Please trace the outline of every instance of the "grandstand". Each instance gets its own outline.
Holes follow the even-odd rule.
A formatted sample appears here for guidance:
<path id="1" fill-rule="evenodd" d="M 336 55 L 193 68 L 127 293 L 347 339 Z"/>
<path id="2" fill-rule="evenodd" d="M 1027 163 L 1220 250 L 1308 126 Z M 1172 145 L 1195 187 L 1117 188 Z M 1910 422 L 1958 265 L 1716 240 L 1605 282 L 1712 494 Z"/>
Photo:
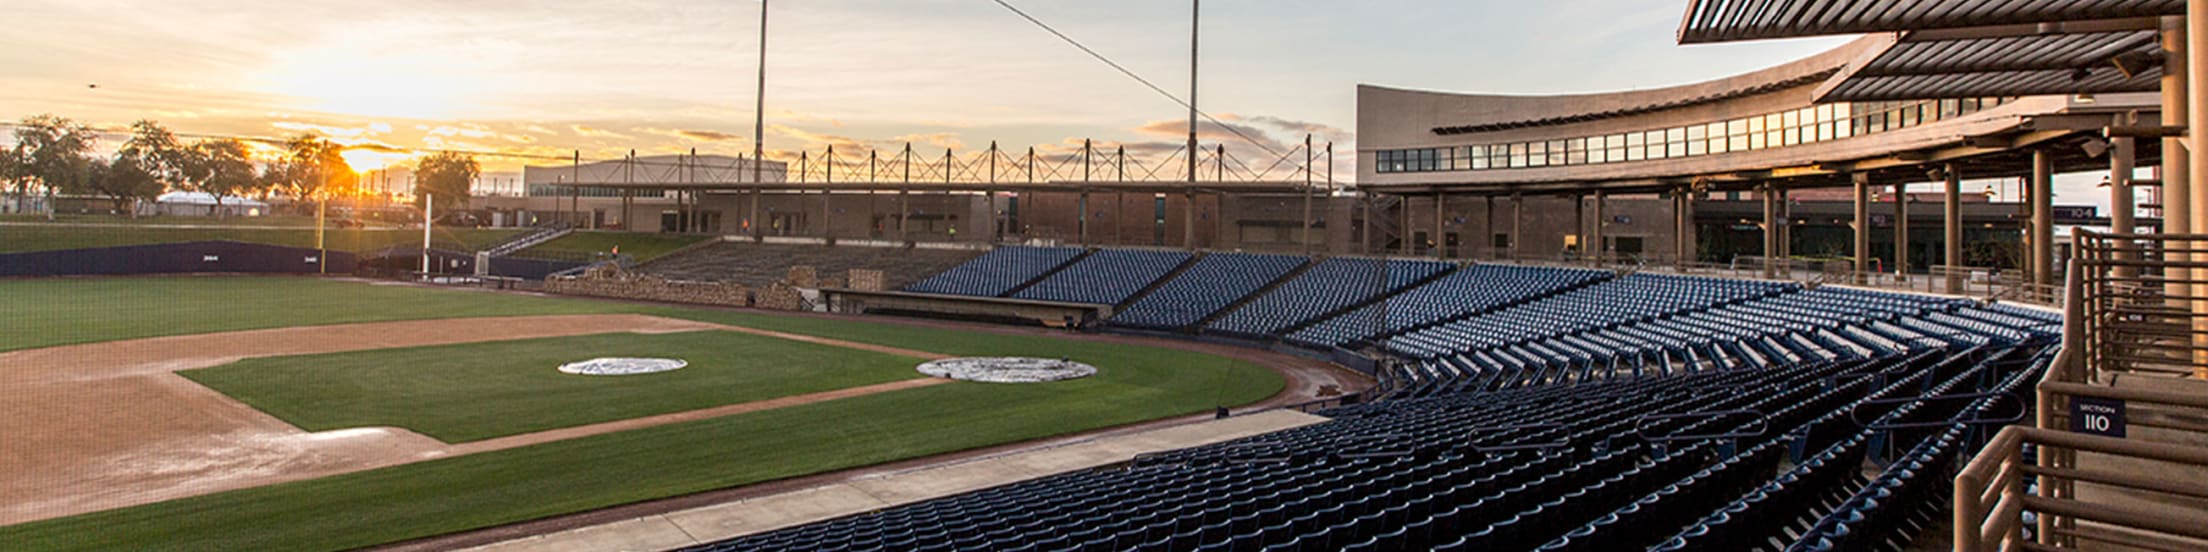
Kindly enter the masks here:
<path id="1" fill-rule="evenodd" d="M 1309 260 L 1303 257 L 1238 253 L 1212 253 L 1203 256 L 1175 278 L 1135 302 L 1112 319 L 1113 324 L 1128 327 L 1158 329 L 1177 329 L 1197 324 L 1207 316 L 1251 296 L 1277 280 L 1302 268 Z"/>
<path id="2" fill-rule="evenodd" d="M 1581 269 L 1327 258 L 1257 297 L 1213 325 L 1325 348 L 1391 333 L 1399 370 L 1381 374 L 1396 390 L 1382 400 L 1322 411 L 1332 422 L 1134 459 L 1123 466 L 1054 477 L 708 545 L 700 550 L 1345 550 L 1852 550 L 1900 547 L 1937 520 L 1945 499 L 1945 469 L 1984 441 L 1977 424 L 2016 415 L 2016 391 L 2050 364 L 2053 317 L 2036 311 L 1947 298 L 1669 274 L 1608 274 Z M 1248 290 L 1264 273 L 1230 284 L 1201 276 L 1209 263 L 1247 265 L 1264 257 L 1211 254 L 1150 295 L 1189 294 L 1201 284 Z M 1010 289 L 1056 258 L 1022 251 L 1023 266 L 986 281 L 976 269 L 951 269 L 965 289 Z M 1134 255 L 1105 250 L 1048 278 L 1067 281 L 1123 273 Z M 1174 318 L 1149 314 L 1114 324 L 1172 328 L 1204 315 L 1181 310 Z M 1375 298 L 1371 305 L 1298 328 L 1316 315 Z M 1275 258 L 1274 267 L 1293 267 L 1302 258 Z M 1388 315 L 1357 318 L 1385 304 Z"/>
<path id="3" fill-rule="evenodd" d="M 2041 311 L 1955 299 L 1774 282 L 1575 269 L 1336 257 L 1322 260 L 1218 252 L 1189 260 L 1135 251 L 1066 252 L 1031 250 L 982 257 L 930 280 L 934 286 L 983 293 L 1014 288 L 1049 274 L 1024 294 L 1059 297 L 1078 282 L 1153 279 L 1170 265 L 1191 265 L 1109 322 L 1119 328 L 1177 328 L 1217 315 L 1209 328 L 1322 349 L 1392 340 L 1370 352 L 1394 357 L 1378 399 L 1322 411 L 1328 423 L 1141 457 L 1114 468 L 1079 472 L 715 543 L 698 550 L 1129 550 L 1842 550 L 1903 548 L 1941 517 L 1951 482 L 1944 468 L 1984 444 L 1983 423 L 2022 417 L 2017 392 L 2051 363 L 2058 317 Z M 1118 281 L 1098 301 L 1138 284 Z"/>
<path id="4" fill-rule="evenodd" d="M 1409 260 L 1380 260 L 1345 257 L 1323 259 L 1275 290 L 1250 302 L 1209 324 L 1205 329 L 1232 335 L 1255 336 L 1275 334 L 1352 306 L 1384 296 L 1454 269 L 1456 265 L 1435 261 Z"/>
<path id="5" fill-rule="evenodd" d="M 1192 255 L 1186 251 L 1113 249 L 1097 251 L 1032 286 L 1012 295 L 1017 298 L 1051 301 L 1117 305 L 1185 263 Z"/>
<path id="6" fill-rule="evenodd" d="M 1084 249 L 1063 247 L 1024 247 L 1015 246 L 997 248 L 941 273 L 904 288 L 909 292 L 988 297 L 997 297 L 1006 295 L 1086 254 Z"/>

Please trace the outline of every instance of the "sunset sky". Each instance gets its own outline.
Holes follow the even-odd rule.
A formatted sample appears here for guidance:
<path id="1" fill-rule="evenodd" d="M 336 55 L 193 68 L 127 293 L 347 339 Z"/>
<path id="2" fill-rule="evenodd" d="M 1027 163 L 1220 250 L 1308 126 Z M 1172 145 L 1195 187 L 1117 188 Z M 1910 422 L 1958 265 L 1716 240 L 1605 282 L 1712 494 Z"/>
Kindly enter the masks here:
<path id="1" fill-rule="evenodd" d="M 110 128 L 151 117 L 185 133 L 264 136 L 319 132 L 345 142 L 566 156 L 578 148 L 586 158 L 618 157 L 624 151 L 737 153 L 750 151 L 758 3 L 743 0 L 470 2 L 13 0 L 0 5 L 0 17 L 15 23 L 0 43 L 0 118 L 55 113 Z M 1707 47 L 1672 45 L 1681 0 L 1592 0 L 1549 2 L 1373 2 L 1238 0 L 1205 3 L 1202 108 L 1280 142 L 1296 142 L 1308 128 L 1352 152 L 1355 84 L 1366 83 L 1447 90 L 1540 93 L 1661 86 L 1749 71 L 1837 45 L 1832 39 Z M 1186 127 L 1182 109 L 988 0 L 784 1 L 771 5 L 767 145 L 774 150 L 891 147 L 908 140 L 928 149 L 1059 144 L 1088 137 L 1109 141 L 1178 143 Z M 1089 1 L 1013 0 L 1014 4 L 1178 95 L 1187 88 L 1188 2 L 1175 0 Z M 494 169 L 517 161 L 484 159 Z"/>

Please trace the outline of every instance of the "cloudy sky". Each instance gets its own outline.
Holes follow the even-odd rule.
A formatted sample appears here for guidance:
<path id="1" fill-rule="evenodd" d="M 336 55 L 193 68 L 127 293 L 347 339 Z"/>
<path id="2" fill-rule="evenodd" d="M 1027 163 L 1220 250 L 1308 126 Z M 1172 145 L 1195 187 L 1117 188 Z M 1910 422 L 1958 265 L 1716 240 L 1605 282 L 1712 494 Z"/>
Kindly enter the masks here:
<path id="1" fill-rule="evenodd" d="M 347 142 L 556 156 L 617 157 L 626 151 L 739 153 L 751 150 L 759 4 L 751 1 L 242 1 L 11 0 L 0 4 L 0 18 L 12 22 L 0 46 L 0 119 L 52 112 L 109 128 L 150 117 L 188 134 L 258 136 L 318 132 Z M 1306 131 L 1353 151 L 1354 87 L 1361 83 L 1446 90 L 1530 93 L 1608 90 L 1696 81 L 1770 66 L 1833 46 L 1838 39 L 1691 47 L 1672 44 L 1682 0 L 1426 1 L 1215 0 L 1204 5 L 1203 109 L 1264 141 L 1299 142 Z M 990 0 L 785 0 L 771 5 L 766 145 L 772 150 L 894 148 L 909 140 L 922 149 L 1059 146 L 1085 138 L 1128 144 L 1178 143 L 1185 128 L 1184 109 L 1066 44 Z M 1187 89 L 1188 1 L 1008 0 L 1176 95 Z M 1230 151 L 1256 149 L 1222 133 L 1205 133 L 1229 141 Z M 491 158 L 493 168 L 520 162 Z"/>

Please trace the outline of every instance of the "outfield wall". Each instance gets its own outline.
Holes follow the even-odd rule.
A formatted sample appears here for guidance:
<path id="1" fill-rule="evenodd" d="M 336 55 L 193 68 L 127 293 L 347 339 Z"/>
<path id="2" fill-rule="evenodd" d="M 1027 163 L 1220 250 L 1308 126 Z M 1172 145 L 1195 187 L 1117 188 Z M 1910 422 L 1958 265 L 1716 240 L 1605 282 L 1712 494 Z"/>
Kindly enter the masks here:
<path id="1" fill-rule="evenodd" d="M 230 241 L 197 241 L 189 242 L 0 254 L 0 277 L 22 277 L 201 273 L 352 274 L 358 259 L 353 253 Z"/>

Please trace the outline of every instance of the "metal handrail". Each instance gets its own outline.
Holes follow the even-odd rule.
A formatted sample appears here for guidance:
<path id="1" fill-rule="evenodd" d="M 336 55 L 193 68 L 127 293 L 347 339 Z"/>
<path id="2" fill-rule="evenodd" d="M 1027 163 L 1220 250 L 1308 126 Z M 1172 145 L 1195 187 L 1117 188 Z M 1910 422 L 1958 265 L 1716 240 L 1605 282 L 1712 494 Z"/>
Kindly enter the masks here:
<path id="1" fill-rule="evenodd" d="M 2136 537 L 2182 547 L 2185 539 L 2208 540 L 2208 515 L 2186 515 L 2117 504 L 2086 502 L 2071 496 L 2046 496 L 2049 480 L 2067 483 L 2086 481 L 2191 497 L 2206 492 L 2200 485 L 2063 468 L 2033 467 L 2021 462 L 2024 444 L 2074 451 L 2084 451 L 2208 468 L 2208 450 L 2177 444 L 2115 438 L 2012 425 L 2000 431 L 1956 477 L 1954 490 L 1953 549 L 1959 552 L 2051 547 L 2056 538 L 2049 518 L 2075 518 L 2146 533 Z M 2026 509 L 2040 514 L 2042 522 L 2034 543 L 2023 538 L 2023 515 Z M 2040 494 L 2029 493 L 2023 484 L 2026 476 L 2040 479 Z M 2063 537 L 2074 538 L 2085 535 L 2071 530 Z"/>

